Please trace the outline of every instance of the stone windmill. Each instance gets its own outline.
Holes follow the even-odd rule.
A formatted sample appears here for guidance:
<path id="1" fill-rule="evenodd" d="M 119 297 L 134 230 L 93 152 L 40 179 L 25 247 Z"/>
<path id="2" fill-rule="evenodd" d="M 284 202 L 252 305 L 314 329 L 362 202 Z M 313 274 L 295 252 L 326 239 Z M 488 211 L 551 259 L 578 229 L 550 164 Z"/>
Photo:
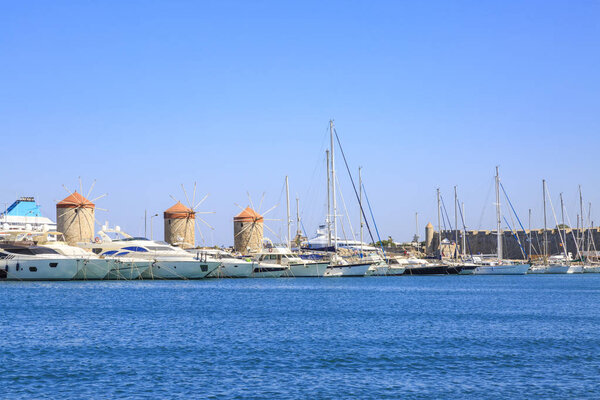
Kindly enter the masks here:
<path id="1" fill-rule="evenodd" d="M 90 188 L 86 196 L 81 195 L 82 185 L 80 180 L 80 192 L 77 191 L 71 192 L 63 185 L 63 187 L 70 195 L 56 203 L 57 219 L 57 231 L 63 233 L 64 239 L 67 243 L 71 244 L 79 242 L 91 242 L 94 238 L 95 210 L 108 211 L 97 207 L 93 202 L 107 195 L 104 194 L 91 200 L 88 200 L 95 184 L 95 180 Z"/>
<path id="2" fill-rule="evenodd" d="M 195 247 L 195 233 L 197 230 L 203 242 L 204 237 L 195 219 L 197 219 L 211 229 L 215 229 L 198 215 L 205 214 L 210 214 L 215 212 L 203 212 L 197 211 L 198 207 L 207 199 L 208 194 L 203 197 L 199 202 L 195 204 L 196 188 L 195 182 L 193 192 L 191 203 L 183 184 L 181 186 L 188 204 L 187 206 L 173 196 L 170 197 L 177 202 L 164 212 L 164 240 L 168 243 L 185 248 Z"/>

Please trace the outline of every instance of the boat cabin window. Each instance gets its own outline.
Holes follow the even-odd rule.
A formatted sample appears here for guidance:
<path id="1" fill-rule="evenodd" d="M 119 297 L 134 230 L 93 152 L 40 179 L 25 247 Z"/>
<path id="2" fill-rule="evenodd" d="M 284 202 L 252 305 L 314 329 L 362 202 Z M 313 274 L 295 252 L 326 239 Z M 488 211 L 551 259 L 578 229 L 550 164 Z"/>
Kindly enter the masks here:
<path id="1" fill-rule="evenodd" d="M 150 251 L 174 251 L 176 250 L 167 246 L 146 246 L 146 248 Z"/>
<path id="2" fill-rule="evenodd" d="M 128 246 L 130 247 L 125 247 L 121 250 L 125 250 L 137 252 L 148 252 L 148 250 L 142 247 L 136 246 Z"/>
<path id="3" fill-rule="evenodd" d="M 13 254 L 24 255 L 28 255 L 51 254 L 60 254 L 53 249 L 42 247 L 33 246 L 31 247 L 23 247 L 5 248 L 4 251 Z"/>

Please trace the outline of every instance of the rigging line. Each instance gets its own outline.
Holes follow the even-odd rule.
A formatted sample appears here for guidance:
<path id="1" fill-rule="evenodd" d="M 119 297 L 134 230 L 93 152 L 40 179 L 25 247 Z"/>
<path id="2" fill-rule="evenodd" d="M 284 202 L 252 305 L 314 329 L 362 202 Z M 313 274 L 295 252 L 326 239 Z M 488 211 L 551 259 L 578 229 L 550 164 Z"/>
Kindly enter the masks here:
<path id="1" fill-rule="evenodd" d="M 345 154 L 341 145 L 341 142 L 337 133 L 336 129 L 334 127 L 334 131 L 338 145 L 344 161 L 348 174 L 354 190 L 355 195 L 364 218 L 370 237 L 373 244 L 375 242 L 365 213 L 361 203 L 359 195 L 351 173 L 349 168 Z M 364 183 L 362 186 L 364 187 Z"/>
<path id="2" fill-rule="evenodd" d="M 443 213 L 442 217 L 444 214 L 448 222 L 448 226 L 450 231 L 454 230 L 449 217 L 447 211 L 443 198 L 442 194 L 440 192 L 440 199 L 442 207 Z M 445 223 L 444 221 L 444 225 L 445 227 Z"/>
<path id="3" fill-rule="evenodd" d="M 556 225 L 557 227 L 559 226 L 556 215 L 551 198 L 549 195 L 549 191 L 547 183 L 546 186 L 546 194 L 548 198 Z M 559 234 L 560 240 L 563 247 L 563 252 L 566 257 L 566 250 L 565 243 L 563 239 L 563 236 L 561 231 L 562 229 L 557 229 L 557 230 Z"/>
<path id="4" fill-rule="evenodd" d="M 462 211 L 462 207 L 459 207 L 459 210 L 463 227 L 463 231 L 464 230 L 462 234 L 465 235 L 465 240 L 467 244 L 468 250 L 471 257 L 472 259 L 473 255 L 471 249 L 469 237 L 470 236 L 466 235 L 466 227 L 464 217 Z M 461 202 L 457 203 L 460 204 L 460 203 Z"/>
<path id="5" fill-rule="evenodd" d="M 337 176 L 336 175 L 336 180 L 338 187 L 338 192 L 340 195 L 344 208 L 348 222 L 350 230 L 351 235 L 353 240 L 356 240 L 356 237 L 349 215 L 341 188 L 339 181 Z"/>
<path id="6" fill-rule="evenodd" d="M 509 204 L 512 211 L 520 225 L 521 229 L 525 232 L 525 229 L 513 206 L 511 201 L 507 194 L 503 185 L 501 181 L 500 184 L 500 186 Z"/>
<path id="7" fill-rule="evenodd" d="M 484 203 L 481 214 L 479 220 L 478 226 L 478 230 L 481 230 L 482 223 L 489 200 L 490 194 L 491 194 L 491 190 L 493 185 L 493 181 L 491 181 L 488 190 Z"/>
<path id="8" fill-rule="evenodd" d="M 572 228 L 568 228 L 572 231 L 571 232 L 578 256 L 579 259 L 582 260 L 582 253 L 581 253 L 579 244 L 574 234 L 574 232 Z M 565 214 L 569 227 L 572 227 L 571 222 L 569 217 L 568 212 L 565 211 L 564 215 Z M 565 242 L 566 240 L 566 235 L 567 237 L 566 228 L 562 227 L 565 231 Z"/>
<path id="9" fill-rule="evenodd" d="M 521 250 L 522 254 L 524 256 L 524 260 L 528 258 L 527 254 L 522 245 L 521 242 L 515 232 L 512 228 L 507 219 L 503 215 L 504 220 L 517 242 Z"/>
<path id="10" fill-rule="evenodd" d="M 373 215 L 372 210 L 367 194 L 364 184 L 362 184 L 362 188 L 365 195 L 365 199 L 367 200 L 367 203 L 374 225 L 379 241 L 385 260 L 388 261 L 387 256 L 384 249 L 375 220 Z"/>
<path id="11" fill-rule="evenodd" d="M 445 213 L 445 215 L 448 221 L 448 225 L 450 229 L 449 228 L 451 239 L 453 236 L 453 228 L 449 217 L 447 211 L 443 198 L 442 194 L 440 192 L 440 199 L 442 207 L 443 212 L 442 217 L 443 218 Z M 456 256 L 457 248 L 457 243 L 455 243 L 455 250 L 454 252 Z"/>

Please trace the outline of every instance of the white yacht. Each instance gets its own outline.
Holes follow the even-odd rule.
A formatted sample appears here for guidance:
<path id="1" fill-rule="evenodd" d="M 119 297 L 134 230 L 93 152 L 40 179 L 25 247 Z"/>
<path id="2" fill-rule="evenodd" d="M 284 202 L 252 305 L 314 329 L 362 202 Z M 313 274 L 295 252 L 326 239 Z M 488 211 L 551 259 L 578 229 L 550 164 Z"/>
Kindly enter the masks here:
<path id="1" fill-rule="evenodd" d="M 262 252 L 257 254 L 255 258 L 258 263 L 258 268 L 270 268 L 278 266 L 283 267 L 282 276 L 291 277 L 323 277 L 329 263 L 327 262 L 320 262 L 309 260 L 305 260 L 301 258 L 286 247 L 273 246 L 275 247 L 264 248 Z"/>
<path id="2" fill-rule="evenodd" d="M 191 253 L 197 260 L 206 258 L 220 262 L 219 267 L 209 274 L 207 277 L 212 278 L 246 278 L 251 276 L 257 264 L 250 259 L 246 258 L 236 258 L 231 254 L 223 250 L 217 249 L 188 249 L 187 252 Z"/>
<path id="3" fill-rule="evenodd" d="M 80 259 L 69 256 L 62 255 L 53 249 L 42 246 L 37 246 L 31 242 L 6 242 L 0 244 L 0 280 L 15 280 L 19 281 L 26 280 L 72 280 L 78 272 Z"/>
<path id="4" fill-rule="evenodd" d="M 327 277 L 364 277 L 369 269 L 373 265 L 373 261 L 357 262 L 351 262 L 345 259 L 334 253 L 326 270 L 324 276 Z"/>
<path id="5" fill-rule="evenodd" d="M 108 274 L 110 270 L 114 268 L 115 261 L 108 259 L 102 258 L 91 252 L 75 246 L 68 245 L 63 239 L 62 233 L 58 232 L 31 232 L 24 231 L 19 240 L 28 239 L 39 245 L 52 249 L 62 255 L 78 259 L 78 271 L 73 280 L 100 280 L 105 278 Z"/>
<path id="6" fill-rule="evenodd" d="M 195 259 L 193 255 L 180 248 L 172 246 L 164 242 L 151 240 L 140 237 L 133 237 L 122 231 L 118 227 L 111 229 L 105 226 L 102 230 L 98 231 L 99 239 L 93 243 L 76 243 L 79 247 L 90 249 L 98 255 L 106 257 L 124 258 L 124 264 L 127 269 L 127 262 L 133 258 L 150 261 L 150 267 L 140 274 L 140 279 L 199 279 L 204 278 L 219 267 L 221 263 L 217 261 Z"/>

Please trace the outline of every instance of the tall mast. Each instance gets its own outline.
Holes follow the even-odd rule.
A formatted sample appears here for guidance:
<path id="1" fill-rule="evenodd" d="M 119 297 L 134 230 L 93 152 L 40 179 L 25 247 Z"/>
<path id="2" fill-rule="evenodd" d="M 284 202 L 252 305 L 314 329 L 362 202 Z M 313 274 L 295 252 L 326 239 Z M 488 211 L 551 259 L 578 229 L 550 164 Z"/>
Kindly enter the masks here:
<path id="1" fill-rule="evenodd" d="M 495 180 L 496 186 L 496 203 L 497 225 L 497 254 L 499 263 L 503 259 L 502 242 L 501 219 L 501 213 L 500 200 L 499 185 L 500 181 L 499 174 L 499 168 L 500 167 L 496 166 L 496 173 Z"/>
<path id="2" fill-rule="evenodd" d="M 414 239 L 418 247 L 419 239 L 419 229 L 418 216 L 418 212 L 415 212 L 415 239 Z"/>
<path id="3" fill-rule="evenodd" d="M 583 249 L 584 241 L 585 243 L 584 226 L 583 203 L 581 185 L 578 186 L 579 192 L 580 212 L 581 223 L 578 230 L 578 234 L 581 248 Z"/>
<path id="4" fill-rule="evenodd" d="M 544 232 L 543 237 L 544 253 L 543 257 L 544 265 L 548 264 L 547 263 L 548 252 L 547 233 L 547 225 L 546 204 L 546 182 L 544 178 L 543 183 L 543 201 L 544 223 Z"/>
<path id="5" fill-rule="evenodd" d="M 454 203 L 455 224 L 454 229 L 455 227 L 455 245 L 454 258 L 458 260 L 458 207 L 457 186 L 454 186 L 454 198 L 455 196 Z"/>
<path id="6" fill-rule="evenodd" d="M 338 245 L 337 238 L 337 218 L 336 195 L 336 179 L 335 170 L 334 147 L 334 129 L 333 120 L 330 120 L 330 134 L 331 156 L 330 160 L 331 166 L 331 176 L 332 200 L 333 222 L 334 248 L 336 252 Z"/>
<path id="7" fill-rule="evenodd" d="M 331 207 L 330 203 L 331 199 L 330 188 L 331 187 L 330 182 L 330 163 L 329 150 L 326 150 L 326 161 L 327 167 L 326 165 L 327 175 L 327 213 L 326 217 L 327 235 L 327 239 L 328 247 L 331 248 L 331 222 L 330 218 L 331 214 Z"/>
<path id="8" fill-rule="evenodd" d="M 563 193 L 560 193 L 561 211 L 562 228 L 558 232 L 563 231 L 562 235 L 563 239 L 563 252 L 565 257 L 565 261 L 567 261 L 567 255 L 568 257 L 567 248 L 567 242 L 566 244 L 567 238 L 567 234 L 565 225 L 564 206 L 563 197 Z"/>
<path id="9" fill-rule="evenodd" d="M 285 177 L 286 191 L 287 215 L 287 245 L 291 250 L 291 226 L 290 211 L 290 207 L 289 186 L 289 181 L 288 176 Z"/>
<path id="10" fill-rule="evenodd" d="M 528 226 L 529 232 L 529 236 L 528 234 L 529 242 L 529 249 L 528 251 L 530 259 L 531 261 L 532 255 L 532 240 L 531 221 L 532 211 L 530 208 L 528 213 L 529 219 Z"/>
<path id="11" fill-rule="evenodd" d="M 361 176 L 362 167 L 358 167 L 359 189 L 359 215 L 360 243 L 360 252 L 362 258 L 363 252 L 363 225 L 362 204 L 362 174 Z"/>
<path id="12" fill-rule="evenodd" d="M 462 254 L 464 260 L 466 257 L 466 236 L 467 232 L 466 231 L 465 216 L 465 212 L 464 201 L 462 204 L 461 202 L 463 226 L 462 245 Z"/>
<path id="13" fill-rule="evenodd" d="M 437 188 L 437 204 L 438 224 L 438 251 L 440 255 L 440 260 L 441 258 L 442 241 L 441 224 L 441 219 L 440 198 L 440 190 L 441 189 Z"/>
<path id="14" fill-rule="evenodd" d="M 299 199 L 297 196 L 296 200 L 297 214 L 296 222 L 297 226 L 297 235 L 299 238 L 302 234 L 301 227 L 301 222 L 299 212 Z"/>

